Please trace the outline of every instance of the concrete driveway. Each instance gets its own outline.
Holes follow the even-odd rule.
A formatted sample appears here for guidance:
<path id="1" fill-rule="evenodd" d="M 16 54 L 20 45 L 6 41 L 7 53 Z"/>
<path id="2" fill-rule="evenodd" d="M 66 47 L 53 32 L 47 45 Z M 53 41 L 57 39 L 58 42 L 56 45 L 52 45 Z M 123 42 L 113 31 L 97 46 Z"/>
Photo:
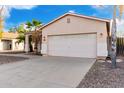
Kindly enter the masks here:
<path id="1" fill-rule="evenodd" d="M 1 65 L 0 66 L 0 87 L 15 87 L 24 88 L 28 87 L 31 88 L 35 87 L 48 88 L 59 88 L 57 87 L 64 88 L 77 87 L 80 82 L 88 71 L 95 61 L 95 59 L 77 58 L 59 57 L 44 57 L 38 56 L 40 57 L 34 57 L 27 60 L 18 62 L 16 63 L 12 63 Z"/>

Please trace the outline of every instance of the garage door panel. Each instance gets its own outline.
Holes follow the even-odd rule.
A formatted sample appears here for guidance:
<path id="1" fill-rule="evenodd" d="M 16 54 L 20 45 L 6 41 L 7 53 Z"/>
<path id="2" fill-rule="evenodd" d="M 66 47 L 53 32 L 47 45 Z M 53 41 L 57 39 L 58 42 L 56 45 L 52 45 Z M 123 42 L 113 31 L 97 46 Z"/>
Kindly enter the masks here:
<path id="1" fill-rule="evenodd" d="M 83 57 L 96 58 L 96 34 L 83 34 L 79 35 L 69 35 L 53 36 L 49 36 L 48 39 L 48 54 L 54 56 L 62 56 L 77 57 Z"/>

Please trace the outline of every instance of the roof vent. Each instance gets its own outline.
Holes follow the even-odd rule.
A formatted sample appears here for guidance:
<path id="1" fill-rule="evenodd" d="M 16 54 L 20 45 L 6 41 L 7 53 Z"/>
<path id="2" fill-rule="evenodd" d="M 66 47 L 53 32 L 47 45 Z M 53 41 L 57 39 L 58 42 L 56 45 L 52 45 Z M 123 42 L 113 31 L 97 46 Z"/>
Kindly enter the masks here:
<path id="1" fill-rule="evenodd" d="M 67 23 L 70 23 L 70 18 L 67 18 Z"/>

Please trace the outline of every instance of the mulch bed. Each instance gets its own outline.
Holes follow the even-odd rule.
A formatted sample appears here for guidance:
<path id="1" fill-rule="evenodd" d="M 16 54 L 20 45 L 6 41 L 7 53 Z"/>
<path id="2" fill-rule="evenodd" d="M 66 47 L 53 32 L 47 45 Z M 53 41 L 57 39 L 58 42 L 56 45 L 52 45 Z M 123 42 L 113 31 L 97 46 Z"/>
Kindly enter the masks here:
<path id="1" fill-rule="evenodd" d="M 30 58 L 23 57 L 11 56 L 0 55 L 0 65 L 3 64 L 16 62 L 22 61 Z"/>
<path id="2" fill-rule="evenodd" d="M 124 88 L 124 61 L 118 62 L 117 64 L 117 68 L 115 69 L 112 68 L 111 63 L 107 62 L 103 62 L 97 61 L 99 62 L 95 62 L 95 63 L 89 71 L 84 78 L 77 87 L 78 88 Z"/>

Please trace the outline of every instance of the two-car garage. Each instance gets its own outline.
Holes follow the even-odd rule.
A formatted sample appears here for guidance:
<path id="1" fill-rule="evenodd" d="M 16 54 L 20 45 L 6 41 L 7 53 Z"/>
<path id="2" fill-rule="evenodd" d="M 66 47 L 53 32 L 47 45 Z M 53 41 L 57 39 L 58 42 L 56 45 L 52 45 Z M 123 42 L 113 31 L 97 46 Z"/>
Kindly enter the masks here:
<path id="1" fill-rule="evenodd" d="M 67 13 L 68 14 L 63 15 L 44 26 L 42 28 L 42 46 L 41 53 L 46 56 L 58 56 L 75 57 L 92 58 L 103 57 L 107 56 L 107 39 L 109 31 L 109 25 L 110 21 L 105 19 L 96 18 L 87 16 L 80 15 Z"/>
<path id="2" fill-rule="evenodd" d="M 48 54 L 51 56 L 61 56 L 76 57 L 83 57 L 92 58 L 96 58 L 96 43 L 97 45 L 96 41 L 97 43 L 96 38 L 96 34 L 78 34 L 76 35 L 60 35 L 52 36 L 48 36 Z"/>

